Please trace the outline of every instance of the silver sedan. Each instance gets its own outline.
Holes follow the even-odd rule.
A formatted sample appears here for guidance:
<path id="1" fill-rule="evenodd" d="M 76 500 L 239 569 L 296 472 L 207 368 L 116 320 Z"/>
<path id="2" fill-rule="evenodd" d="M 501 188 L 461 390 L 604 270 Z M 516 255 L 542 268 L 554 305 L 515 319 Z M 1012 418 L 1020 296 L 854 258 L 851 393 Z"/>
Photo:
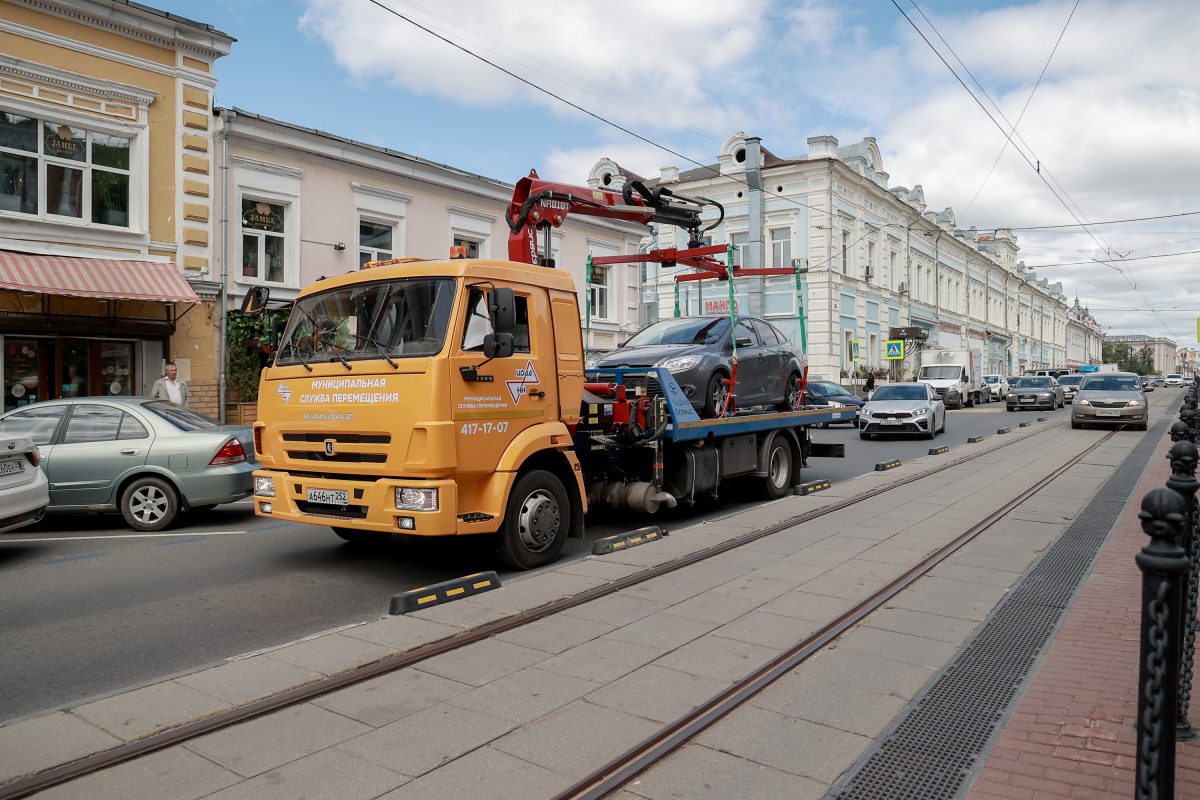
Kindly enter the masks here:
<path id="1" fill-rule="evenodd" d="M 946 406 L 929 385 L 922 383 L 896 383 L 877 388 L 871 396 L 870 401 L 859 410 L 859 434 L 861 439 L 869 439 L 875 434 L 898 433 L 918 434 L 930 439 L 945 429 Z"/>
<path id="2" fill-rule="evenodd" d="M 208 417 L 164 401 L 147 398 L 84 397 L 33 404 L 0 416 L 0 435 L 28 436 L 41 451 L 41 466 L 49 483 L 49 512 L 121 512 L 129 526 L 140 531 L 158 531 L 170 525 L 182 510 L 201 510 L 249 496 L 253 470 L 257 468 L 250 428 L 243 426 L 223 426 Z"/>
<path id="3" fill-rule="evenodd" d="M 1083 382 L 1073 404 L 1072 415 L 1072 428 L 1080 428 L 1087 424 L 1107 424 L 1111 425 L 1132 424 L 1132 429 L 1146 431 L 1148 423 L 1148 405 L 1138 377 L 1131 373 L 1102 373 L 1088 376 Z"/>

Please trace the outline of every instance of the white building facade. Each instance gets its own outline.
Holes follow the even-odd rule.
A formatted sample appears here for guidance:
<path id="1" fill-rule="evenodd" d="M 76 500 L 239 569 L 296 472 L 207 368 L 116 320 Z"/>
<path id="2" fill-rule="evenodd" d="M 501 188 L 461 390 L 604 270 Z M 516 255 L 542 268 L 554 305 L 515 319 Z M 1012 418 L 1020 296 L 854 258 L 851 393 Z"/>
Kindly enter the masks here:
<path id="1" fill-rule="evenodd" d="M 855 348 L 862 368 L 886 368 L 885 345 L 894 328 L 919 328 L 925 337 L 914 336 L 906 359 L 892 369 L 899 379 L 916 373 L 922 349 L 971 347 L 984 351 L 987 370 L 1008 373 L 1067 364 L 1068 308 L 1061 286 L 1039 278 L 1018 261 L 1019 245 L 1011 231 L 979 232 L 956 227 L 953 210 L 928 211 L 922 188 L 890 187 L 879 149 L 873 137 L 842 148 L 833 136 L 811 137 L 807 155 L 784 159 L 763 148 L 758 139 L 738 132 L 724 143 L 717 165 L 686 170 L 665 166 L 657 178 L 642 179 L 606 158 L 592 167 L 588 183 L 595 188 L 621 189 L 630 180 L 642 180 L 650 187 L 663 186 L 678 194 L 711 198 L 724 206 L 724 219 L 708 234 L 714 243 L 734 244 L 737 262 L 746 267 L 795 267 L 802 271 L 799 292 L 794 275 L 740 278 L 735 288 L 739 313 L 764 316 L 800 344 L 800 306 L 804 306 L 810 374 L 835 380 L 853 371 Z M 679 268 L 650 267 L 643 271 L 643 293 L 647 322 L 675 315 Z M 679 313 L 694 314 L 722 307 L 710 299 L 724 295 L 727 286 L 709 280 L 702 286 L 689 281 L 678 288 Z M 661 226 L 652 235 L 649 247 L 686 247 L 686 233 Z M 706 224 L 718 221 L 718 211 L 705 211 Z"/>
<path id="2" fill-rule="evenodd" d="M 1074 304 L 1067 312 L 1067 350 L 1065 366 L 1076 369 L 1085 365 L 1097 365 L 1103 362 L 1103 349 L 1104 336 L 1102 328 L 1090 313 L 1086 305 L 1081 306 L 1077 297 Z"/>
<path id="3" fill-rule="evenodd" d="M 1166 337 L 1153 337 L 1142 334 L 1131 334 L 1105 337 L 1107 342 L 1128 345 L 1136 355 L 1142 348 L 1149 348 L 1153 356 L 1154 371 L 1160 375 L 1179 371 L 1179 362 L 1176 342 Z"/>

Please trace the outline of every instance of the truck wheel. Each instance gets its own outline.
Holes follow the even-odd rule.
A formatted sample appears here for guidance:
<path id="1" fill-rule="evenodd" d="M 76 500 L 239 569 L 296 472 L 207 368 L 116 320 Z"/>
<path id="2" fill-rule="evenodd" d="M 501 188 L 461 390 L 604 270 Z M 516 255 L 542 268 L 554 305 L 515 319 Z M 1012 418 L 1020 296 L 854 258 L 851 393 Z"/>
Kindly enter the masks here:
<path id="1" fill-rule="evenodd" d="M 391 534 L 387 532 L 370 530 L 361 530 L 343 527 L 332 527 L 332 531 L 342 539 L 354 546 L 377 546 L 389 542 L 391 538 Z"/>
<path id="2" fill-rule="evenodd" d="M 768 448 L 766 460 L 766 470 L 767 474 L 762 480 L 762 490 L 766 498 L 771 500 L 778 499 L 786 495 L 791 488 L 794 460 L 794 452 L 791 445 L 786 436 L 776 435 Z"/>
<path id="3" fill-rule="evenodd" d="M 714 372 L 708 382 L 701 414 L 702 418 L 714 418 L 718 416 L 723 408 L 728 389 L 724 382 L 726 376 L 720 372 Z"/>
<path id="4" fill-rule="evenodd" d="M 801 376 L 797 372 L 793 372 L 788 376 L 783 402 L 777 406 L 777 410 L 784 412 L 792 411 L 795 407 L 799 392 L 799 381 Z"/>
<path id="5" fill-rule="evenodd" d="M 179 511 L 180 503 L 177 493 L 172 485 L 163 479 L 151 476 L 144 476 L 131 481 L 122 492 L 120 498 L 120 510 L 127 524 L 136 531 L 151 532 L 164 529 L 174 521 Z"/>
<path id="6" fill-rule="evenodd" d="M 531 470 L 518 478 L 510 494 L 506 509 L 504 524 L 500 532 L 497 553 L 504 562 L 518 569 L 531 569 L 554 561 L 561 552 L 568 534 L 571 515 L 570 501 L 562 482 L 552 473 L 542 470 Z"/>

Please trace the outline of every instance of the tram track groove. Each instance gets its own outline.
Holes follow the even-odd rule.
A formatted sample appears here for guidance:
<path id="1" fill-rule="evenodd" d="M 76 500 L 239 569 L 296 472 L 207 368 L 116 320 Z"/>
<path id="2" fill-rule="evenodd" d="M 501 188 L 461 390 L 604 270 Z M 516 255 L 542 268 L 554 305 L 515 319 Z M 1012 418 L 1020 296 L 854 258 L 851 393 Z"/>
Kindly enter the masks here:
<path id="1" fill-rule="evenodd" d="M 757 529 L 675 559 L 533 609 L 529 609 L 417 648 L 243 705 L 28 775 L 0 786 L 0 800 L 14 800 L 259 717 L 410 666 L 646 582 L 885 494 L 979 459 L 1066 425 L 1066 421 L 1033 430 L 1026 434 L 895 481 Z M 1036 485 L 1038 490 L 1124 429 L 1118 427 Z M 920 576 L 909 574 L 940 554 L 944 547 L 891 583 L 906 580 L 905 587 Z M 841 633 L 832 633 L 833 621 L 804 641 L 819 637 L 826 643 Z M 1004 506 L 1001 518 L 1027 498 L 1026 492 Z M 602 796 L 598 794 L 559 794 L 559 798 Z M 838 621 L 856 613 L 858 606 L 839 617 Z M 985 519 L 989 527 L 1001 517 Z M 801 661 L 820 649 L 824 643 L 804 656 Z M 745 678 L 727 692 L 744 685 Z"/>

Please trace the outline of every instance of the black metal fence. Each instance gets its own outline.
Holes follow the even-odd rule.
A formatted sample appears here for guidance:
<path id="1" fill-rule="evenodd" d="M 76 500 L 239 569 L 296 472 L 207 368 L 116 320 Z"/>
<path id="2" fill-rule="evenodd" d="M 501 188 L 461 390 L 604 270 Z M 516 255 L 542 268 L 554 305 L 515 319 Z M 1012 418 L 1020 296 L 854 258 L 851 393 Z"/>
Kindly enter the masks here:
<path id="1" fill-rule="evenodd" d="M 1177 420 L 1169 430 L 1173 443 L 1168 455 L 1172 471 L 1165 488 L 1152 489 L 1143 499 L 1139 519 L 1150 540 L 1135 557 L 1143 576 L 1139 670 L 1135 798 L 1139 800 L 1169 800 L 1174 797 L 1175 743 L 1197 738 L 1189 720 L 1200 582 L 1200 516 L 1197 505 L 1197 465 L 1200 440 L 1200 376 L 1188 388 Z"/>

